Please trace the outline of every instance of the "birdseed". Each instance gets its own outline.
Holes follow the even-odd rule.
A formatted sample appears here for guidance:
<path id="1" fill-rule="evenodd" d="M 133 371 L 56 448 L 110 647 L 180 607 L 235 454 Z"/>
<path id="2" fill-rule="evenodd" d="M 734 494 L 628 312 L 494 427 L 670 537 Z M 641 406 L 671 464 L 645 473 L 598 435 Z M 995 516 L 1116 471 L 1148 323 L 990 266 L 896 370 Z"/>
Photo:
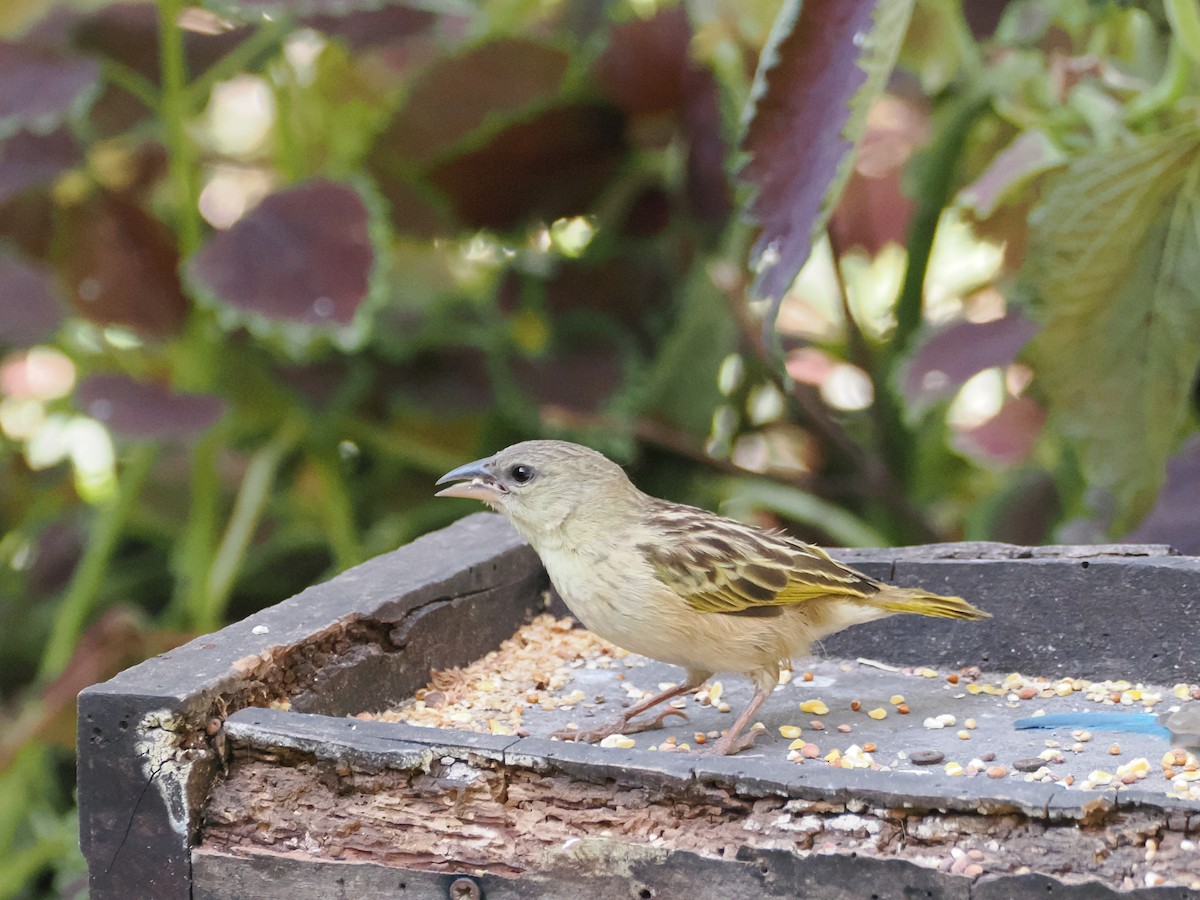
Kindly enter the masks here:
<path id="1" fill-rule="evenodd" d="M 943 735 L 929 735 L 930 748 L 896 748 L 891 766 L 862 761 L 860 754 L 874 753 L 883 726 L 812 719 L 803 731 L 861 735 L 857 744 L 821 747 L 801 737 L 801 725 L 788 723 L 780 707 L 764 706 L 764 718 L 775 733 L 759 740 L 759 749 L 800 762 L 820 759 L 842 768 L 905 769 L 944 764 L 957 774 L 980 777 L 1003 768 L 1028 780 L 1092 790 L 1154 789 L 1182 799 L 1200 800 L 1200 766 L 1195 755 L 1181 748 L 1157 749 L 1143 738 L 1130 738 L 1119 744 L 1094 746 L 1092 732 L 1082 729 L 1027 734 L 1024 753 L 1007 753 L 1000 763 L 986 745 L 987 737 L 1003 735 L 1014 717 L 1078 711 L 1085 705 L 1133 710 L 1161 707 L 1172 713 L 1200 700 L 1200 685 L 1181 682 L 1169 688 L 1122 679 L 1102 681 L 1021 674 L 939 673 L 931 667 L 892 667 L 867 661 L 857 664 L 877 697 L 888 697 L 888 705 L 867 709 L 862 700 L 849 692 L 802 698 L 799 709 L 812 717 L 829 715 L 831 705 L 854 710 L 876 720 L 910 711 L 909 695 L 925 713 L 922 730 L 898 726 L 885 732 L 893 739 L 950 730 Z M 568 715 L 577 730 L 606 721 L 618 710 L 674 683 L 663 678 L 670 671 L 614 647 L 568 620 L 544 615 L 523 627 L 494 651 L 465 667 L 433 672 L 428 684 L 392 711 L 358 714 L 360 718 L 513 736 L 565 727 Z M 714 681 L 673 701 L 683 711 L 708 718 L 703 727 L 712 729 L 716 711 L 726 715 L 744 704 L 740 692 L 730 708 L 721 681 Z M 856 664 L 831 660 L 812 670 L 781 676 L 779 687 L 837 684 Z M 688 730 L 685 734 L 668 735 L 652 747 L 661 753 L 705 749 L 721 732 Z M 970 762 L 946 761 L 947 739 L 959 747 L 958 738 L 984 745 Z M 895 691 L 885 679 L 930 678 L 937 675 L 939 684 Z M 614 734 L 603 746 L 633 748 L 632 737 Z M 1108 769 L 1101 760 L 1108 750 L 1117 758 Z M 667 719 L 667 727 L 686 725 L 679 719 Z M 1029 712 L 1007 712 L 1028 705 Z M 582 670 L 600 670 L 583 678 Z"/>
<path id="2" fill-rule="evenodd" d="M 606 748 L 628 749 L 634 747 L 636 742 L 632 738 L 619 734 L 614 734 L 605 737 L 599 742 L 599 746 Z"/>

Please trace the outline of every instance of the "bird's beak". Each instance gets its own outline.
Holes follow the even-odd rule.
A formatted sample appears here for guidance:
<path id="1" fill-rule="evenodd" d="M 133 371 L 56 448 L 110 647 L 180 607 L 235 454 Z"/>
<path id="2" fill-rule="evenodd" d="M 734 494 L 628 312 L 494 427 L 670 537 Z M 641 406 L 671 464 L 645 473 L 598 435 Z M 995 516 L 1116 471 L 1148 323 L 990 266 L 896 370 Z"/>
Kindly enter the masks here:
<path id="1" fill-rule="evenodd" d="M 453 484 L 436 493 L 437 497 L 455 497 L 479 500 L 489 504 L 498 501 L 507 491 L 491 474 L 490 467 L 494 458 L 488 457 L 459 467 L 447 473 L 435 483 L 439 485 L 449 482 L 463 482 L 458 484 Z"/>

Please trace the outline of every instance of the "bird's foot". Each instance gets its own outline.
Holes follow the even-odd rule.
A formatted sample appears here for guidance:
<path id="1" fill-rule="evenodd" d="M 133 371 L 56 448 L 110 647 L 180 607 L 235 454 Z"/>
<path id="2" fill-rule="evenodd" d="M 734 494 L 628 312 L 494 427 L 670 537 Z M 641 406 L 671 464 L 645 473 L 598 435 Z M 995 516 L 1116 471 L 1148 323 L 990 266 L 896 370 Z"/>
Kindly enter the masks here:
<path id="1" fill-rule="evenodd" d="M 742 735 L 732 731 L 726 731 L 722 736 L 713 746 L 711 753 L 715 755 L 733 755 L 754 746 L 755 739 L 766 732 L 765 726 L 757 725 Z"/>
<path id="2" fill-rule="evenodd" d="M 686 713 L 671 707 L 652 718 L 636 721 L 620 718 L 606 725 L 577 729 L 561 729 L 551 732 L 549 736 L 561 740 L 594 743 L 614 734 L 629 735 L 664 727 L 664 721 L 668 716 L 677 715 L 687 720 Z"/>
<path id="3" fill-rule="evenodd" d="M 668 708 L 651 719 L 632 722 L 627 723 L 621 733 L 631 734 L 664 728 L 665 719 L 670 716 L 678 716 L 687 721 L 688 717 L 683 711 L 673 708 Z"/>

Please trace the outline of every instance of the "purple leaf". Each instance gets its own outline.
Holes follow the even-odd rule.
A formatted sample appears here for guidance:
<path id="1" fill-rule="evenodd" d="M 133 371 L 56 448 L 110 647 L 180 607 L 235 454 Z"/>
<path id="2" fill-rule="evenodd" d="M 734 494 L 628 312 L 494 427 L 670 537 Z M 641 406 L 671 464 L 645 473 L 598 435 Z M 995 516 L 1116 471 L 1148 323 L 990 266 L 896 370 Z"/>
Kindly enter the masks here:
<path id="1" fill-rule="evenodd" d="M 757 272 L 755 293 L 776 300 L 775 308 L 810 254 L 813 239 L 825 226 L 834 202 L 850 173 L 851 152 L 864 131 L 869 105 L 881 92 L 892 68 L 911 12 L 912 0 L 806 0 L 787 0 L 762 56 L 754 90 L 755 106 L 741 148 L 750 156 L 741 174 L 757 190 L 747 212 L 762 229 L 752 252 Z M 774 323 L 774 309 L 767 322 Z"/>
<path id="2" fill-rule="evenodd" d="M 724 137 L 718 85 L 711 71 L 695 62 L 690 53 L 692 31 L 684 5 L 677 5 L 661 11 L 648 20 L 636 19 L 613 27 L 607 47 L 594 66 L 593 76 L 603 95 L 630 117 L 674 115 L 687 137 L 686 199 L 689 208 L 702 221 L 723 222 L 731 210 L 731 192 L 725 169 L 728 148 Z M 661 128 L 645 130 L 657 141 L 663 140 Z"/>
<path id="3" fill-rule="evenodd" d="M 1200 555 L 1200 503 L 1196 502 L 1200 494 L 1200 435 L 1193 435 L 1167 463 L 1165 483 L 1153 508 L 1136 530 L 1126 536 L 1125 540 L 1140 543 L 1167 543 L 1187 555 Z"/>
<path id="4" fill-rule="evenodd" d="M 1009 465 L 1020 462 L 1029 456 L 1042 430 L 1046 416 L 1044 410 L 1031 398 L 1024 396 L 1016 398 L 1009 398 L 995 415 L 980 425 L 958 435 L 955 442 L 969 452 Z"/>
<path id="5" fill-rule="evenodd" d="M 82 381 L 76 393 L 76 402 L 82 412 L 104 423 L 118 436 L 135 439 L 180 440 L 202 432 L 214 424 L 225 412 L 227 403 L 221 398 L 206 394 L 178 394 L 163 386 L 143 383 L 121 374 L 98 374 L 89 376 Z"/>
<path id="6" fill-rule="evenodd" d="M 922 103 L 892 95 L 886 95 L 877 100 L 869 114 L 867 128 L 855 156 L 852 172 L 830 221 L 830 233 L 839 251 L 860 246 L 873 256 L 889 243 L 905 244 L 915 201 L 904 193 L 903 184 L 905 168 L 916 149 L 927 143 L 930 136 L 929 111 Z"/>
<path id="7" fill-rule="evenodd" d="M 158 13 L 154 4 L 138 3 L 117 3 L 105 6 L 86 16 L 76 27 L 73 42 L 79 49 L 115 60 L 135 71 L 155 84 L 160 83 L 160 54 Z M 203 72 L 250 36 L 254 30 L 251 26 L 228 28 L 213 15 L 211 30 L 200 31 L 185 27 L 183 34 L 187 68 L 193 77 Z M 198 16 L 209 15 L 195 10 Z"/>
<path id="8" fill-rule="evenodd" d="M 976 180 L 961 191 L 959 199 L 981 219 L 987 219 L 1005 199 L 1036 176 L 1066 162 L 1067 156 L 1043 131 L 1031 130 L 1022 133 L 993 159 L 990 165 Z"/>
<path id="9" fill-rule="evenodd" d="M 29 346 L 45 339 L 56 330 L 63 317 L 63 310 L 55 291 L 51 273 L 5 253 L 0 253 L 0 346 L 8 348 Z"/>
<path id="10" fill-rule="evenodd" d="M 599 261 L 564 261 L 551 275 L 523 276 L 511 269 L 497 290 L 497 306 L 512 315 L 520 309 L 522 300 L 535 292 L 540 295 L 540 307 L 554 320 L 584 309 L 609 316 L 645 336 L 647 320 L 657 318 L 670 303 L 672 293 L 669 279 L 655 258 L 626 255 Z"/>
<path id="11" fill-rule="evenodd" d="M 16 134 L 0 145 L 0 203 L 30 188 L 49 186 L 61 172 L 78 164 L 82 159 L 82 154 L 69 130 L 64 127 L 44 135 L 23 131 Z"/>
<path id="12" fill-rule="evenodd" d="M 264 15 L 291 16 L 304 16 L 321 15 L 342 16 L 365 10 L 375 10 L 384 5 L 378 0 L 204 0 L 204 6 L 229 15 L 255 20 Z M 455 16 L 471 13 L 473 6 L 461 0 L 404 0 L 403 5 L 414 10 L 422 10 L 442 15 Z"/>
<path id="13" fill-rule="evenodd" d="M 321 324 L 348 324 L 368 296 L 375 255 L 369 233 L 370 213 L 361 196 L 353 188 L 320 178 L 273 194 L 225 232 L 214 233 L 189 262 L 189 275 L 219 301 L 269 319 Z"/>
<path id="14" fill-rule="evenodd" d="M 685 74 L 683 123 L 688 139 L 688 152 L 686 172 L 687 202 L 693 214 L 700 220 L 721 224 L 727 219 L 732 209 L 732 190 L 726 172 L 726 161 L 729 150 L 723 131 L 718 82 L 710 70 L 692 66 Z"/>
<path id="15" fill-rule="evenodd" d="M 411 96 L 377 141 L 372 168 L 389 169 L 389 163 L 425 164 L 462 141 L 489 118 L 515 114 L 556 94 L 569 61 L 568 55 L 561 50 L 516 38 L 489 42 L 458 56 L 443 58 L 413 85 Z"/>
<path id="16" fill-rule="evenodd" d="M 597 61 L 594 76 L 603 94 L 630 116 L 651 115 L 676 111 L 683 103 L 685 74 L 690 66 L 689 49 L 691 30 L 685 8 L 679 5 L 660 12 L 648 20 L 637 19 L 615 26 L 612 30 L 606 49 Z"/>
<path id="17" fill-rule="evenodd" d="M 621 385 L 625 374 L 618 349 L 610 346 L 591 346 L 580 348 L 560 348 L 545 357 L 534 360 L 517 359 L 512 362 L 513 377 L 521 387 L 524 394 L 542 406 L 558 407 L 577 413 L 594 413 L 610 400 Z"/>
<path id="18" fill-rule="evenodd" d="M 361 51 L 407 38 L 425 31 L 435 23 L 438 17 L 431 12 L 399 5 L 390 5 L 377 10 L 366 10 L 344 14 L 318 14 L 306 17 L 301 21 L 305 26 L 321 32 L 327 36 L 340 39 L 353 49 Z"/>
<path id="19" fill-rule="evenodd" d="M 45 261 L 49 259 L 55 234 L 55 221 L 59 214 L 58 206 L 48 192 L 30 191 L 18 195 L 0 204 L 0 243 L 5 243 L 32 260 Z"/>
<path id="20" fill-rule="evenodd" d="M 40 133 L 50 132 L 74 112 L 79 112 L 94 95 L 100 84 L 100 67 L 94 60 L 69 55 L 58 49 L 31 42 L 14 42 L 0 41 L 0 137 L 24 128 Z"/>
<path id="21" fill-rule="evenodd" d="M 913 356 L 906 370 L 903 383 L 904 394 L 910 405 L 921 407 L 951 395 L 972 376 L 987 369 L 1012 363 L 1018 353 L 1038 331 L 1037 325 L 1017 311 L 1011 311 L 1003 318 L 983 323 L 957 322 L 931 336 Z"/>
<path id="22" fill-rule="evenodd" d="M 548 220 L 585 213 L 613 176 L 625 157 L 624 118 L 613 106 L 592 104 L 553 108 L 501 131 L 488 143 L 432 170 L 430 180 L 446 195 L 464 226 L 508 231 L 536 218 Z"/>
<path id="23" fill-rule="evenodd" d="M 60 230 L 60 265 L 74 306 L 82 316 L 97 323 L 125 325 L 148 337 L 168 337 L 182 328 L 190 307 L 183 293 L 178 274 L 178 251 L 173 234 L 159 221 L 126 197 L 99 191 L 64 213 Z"/>

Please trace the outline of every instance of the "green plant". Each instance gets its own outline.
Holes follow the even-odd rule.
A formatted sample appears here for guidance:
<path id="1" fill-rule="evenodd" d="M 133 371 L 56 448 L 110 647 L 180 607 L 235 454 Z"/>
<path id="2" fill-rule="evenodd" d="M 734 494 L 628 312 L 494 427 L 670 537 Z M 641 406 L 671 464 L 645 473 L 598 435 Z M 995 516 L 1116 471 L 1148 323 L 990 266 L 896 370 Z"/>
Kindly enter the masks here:
<path id="1" fill-rule="evenodd" d="M 56 5 L 30 0 L 0 10 L 0 214 L 0 684 L 9 708 L 0 769 L 12 802 L 0 827 L 0 897 L 68 889 L 80 862 L 68 852 L 73 695 L 87 684 L 445 523 L 470 508 L 431 498 L 436 475 L 520 437 L 546 434 L 586 441 L 630 464 L 639 482 L 657 494 L 783 522 L 822 542 L 897 542 L 960 537 L 1025 541 L 1134 535 L 1194 543 L 1197 464 L 1195 381 L 1200 355 L 1196 214 L 1198 22 L 1196 1 L 1017 0 L 993 4 L 900 0 L 532 2 L 429 0 L 390 6 L 309 0 Z"/>

